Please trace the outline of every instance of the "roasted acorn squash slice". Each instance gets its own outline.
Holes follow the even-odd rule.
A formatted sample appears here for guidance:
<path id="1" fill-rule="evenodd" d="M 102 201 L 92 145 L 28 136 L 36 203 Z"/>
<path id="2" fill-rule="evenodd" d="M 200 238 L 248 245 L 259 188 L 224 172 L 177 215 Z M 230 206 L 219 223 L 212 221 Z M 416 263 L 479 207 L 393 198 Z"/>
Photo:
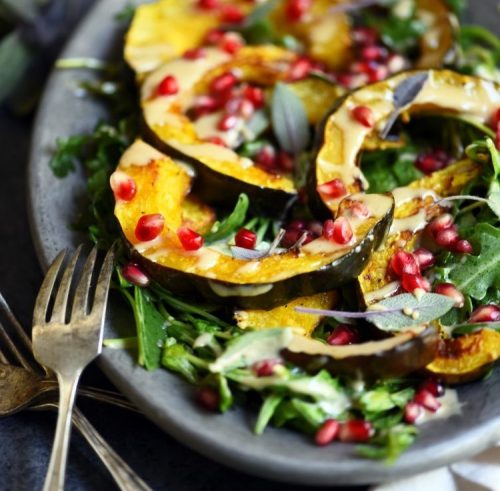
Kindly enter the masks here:
<path id="1" fill-rule="evenodd" d="M 458 384 L 472 381 L 484 375 L 492 365 L 496 361 L 500 358 L 500 333 L 489 329 L 482 329 L 482 330 L 456 338 L 444 339 L 440 341 L 438 352 L 436 358 L 425 368 L 436 377 L 441 379 L 448 384 Z"/>
<path id="2" fill-rule="evenodd" d="M 310 204 L 317 213 L 326 217 L 336 210 L 341 198 L 331 198 L 318 194 L 318 186 L 336 178 L 341 179 L 349 192 L 357 192 L 367 189 L 367 183 L 358 164 L 358 157 L 363 150 L 367 139 L 381 131 L 395 111 L 394 100 L 396 89 L 413 77 L 426 75 L 427 78 L 421 90 L 411 102 L 398 110 L 406 116 L 425 113 L 444 115 L 448 113 L 463 115 L 484 124 L 489 122 L 494 112 L 500 104 L 500 85 L 480 78 L 462 75 L 446 70 L 430 70 L 403 72 L 384 81 L 357 90 L 342 99 L 333 111 L 324 121 L 316 136 L 319 140 L 318 150 L 309 177 Z M 373 115 L 373 125 L 367 126 L 357 121 L 353 116 L 353 110 L 360 106 L 367 106 Z"/>
<path id="3" fill-rule="evenodd" d="M 251 159 L 240 156 L 230 147 L 237 145 L 234 141 L 247 131 L 248 127 L 227 131 L 217 131 L 217 122 L 222 115 L 217 111 L 193 121 L 185 112 L 197 95 L 206 93 L 211 81 L 220 75 L 232 71 L 238 71 L 240 80 L 271 87 L 286 76 L 284 68 L 296 58 L 295 54 L 277 47 L 244 47 L 233 58 L 215 48 L 207 48 L 205 57 L 197 60 L 179 58 L 164 64 L 145 79 L 141 93 L 144 119 L 147 129 L 147 137 L 156 147 L 172 156 L 182 159 L 194 166 L 197 176 L 197 186 L 200 197 L 211 204 L 232 206 L 241 192 L 246 193 L 253 202 L 252 212 L 278 216 L 282 216 L 297 195 L 292 176 L 273 174 L 255 165 Z M 157 94 L 157 87 L 166 75 L 175 75 L 180 90 L 174 95 L 164 96 Z M 208 135 L 221 137 L 228 147 L 205 141 Z"/>
<path id="4" fill-rule="evenodd" d="M 435 328 L 429 327 L 417 329 L 381 340 L 342 346 L 331 346 L 312 339 L 308 339 L 301 336 L 295 336 L 291 342 L 282 352 L 283 358 L 313 373 L 325 369 L 336 375 L 342 374 L 350 376 L 356 375 L 363 379 L 374 380 L 379 378 L 403 376 L 416 371 L 424 367 L 434 359 L 438 348 L 439 336 Z"/>
<path id="5" fill-rule="evenodd" d="M 188 169 L 141 141 L 137 141 L 124 154 L 117 169 L 136 181 L 137 192 L 131 201 L 116 200 L 115 214 L 133 256 L 143 267 L 146 273 L 174 291 L 198 291 L 208 297 L 222 301 L 230 299 L 244 308 L 269 308 L 283 304 L 294 298 L 330 291 L 356 277 L 362 270 L 374 250 L 383 240 L 392 220 L 394 201 L 391 195 L 352 195 L 340 204 L 337 215 L 348 219 L 354 232 L 353 240 L 347 245 L 340 245 L 322 238 L 316 239 L 302 247 L 254 260 L 244 260 L 227 255 L 214 248 L 206 247 L 190 252 L 183 250 L 176 232 L 183 223 L 183 204 L 191 188 L 191 177 Z M 152 241 L 141 242 L 136 238 L 135 229 L 140 216 L 160 213 L 164 219 L 164 228 L 160 235 Z M 359 219 L 352 212 L 353 201 L 362 201 L 370 212 L 369 216 Z"/>

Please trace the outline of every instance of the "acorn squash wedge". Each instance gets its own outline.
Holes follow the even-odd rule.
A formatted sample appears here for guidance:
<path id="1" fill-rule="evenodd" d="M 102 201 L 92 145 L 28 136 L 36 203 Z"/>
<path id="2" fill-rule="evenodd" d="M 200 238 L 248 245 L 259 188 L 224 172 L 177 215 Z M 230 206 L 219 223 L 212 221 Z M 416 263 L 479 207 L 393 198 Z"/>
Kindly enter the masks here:
<path id="1" fill-rule="evenodd" d="M 398 291 L 399 283 L 392 278 L 389 269 L 389 263 L 394 254 L 400 249 L 407 251 L 413 251 L 419 247 L 425 225 L 435 217 L 445 212 L 446 208 L 435 204 L 440 198 L 459 194 L 465 186 L 481 173 L 482 166 L 469 160 L 463 160 L 413 182 L 407 186 L 395 189 L 393 193 L 395 197 L 395 207 L 394 218 L 392 226 L 383 248 L 375 251 L 370 260 L 358 279 L 358 283 L 363 302 L 367 306 L 389 296 Z"/>
<path id="2" fill-rule="evenodd" d="M 482 330 L 455 338 L 444 339 L 440 341 L 437 356 L 426 368 L 431 374 L 449 384 L 457 384 L 469 382 L 478 379 L 486 373 L 495 361 L 500 358 L 500 333 L 490 329 L 480 329 Z"/>
<path id="3" fill-rule="evenodd" d="M 330 291 L 356 277 L 362 270 L 373 251 L 383 240 L 392 220 L 394 201 L 391 195 L 352 195 L 340 204 L 337 215 L 347 218 L 353 230 L 353 237 L 350 243 L 342 245 L 320 238 L 298 248 L 252 260 L 246 260 L 228 255 L 212 247 L 202 247 L 194 251 L 184 251 L 176 232 L 183 224 L 182 208 L 191 188 L 192 178 L 184 165 L 178 163 L 142 141 L 136 141 L 123 155 L 116 170 L 136 181 L 136 195 L 129 201 L 117 199 L 115 206 L 115 214 L 135 261 L 141 264 L 146 273 L 173 291 L 199 292 L 206 297 L 225 302 L 229 298 L 236 304 L 249 309 L 270 308 L 283 304 L 294 298 Z M 143 242 L 137 239 L 135 229 L 141 216 L 161 213 L 164 223 L 163 229 L 155 239 Z M 362 201 L 369 210 L 369 216 L 359 219 L 351 212 L 354 201 Z"/>
<path id="4" fill-rule="evenodd" d="M 143 83 L 141 92 L 144 121 L 147 129 L 146 137 L 155 147 L 176 158 L 180 158 L 192 165 L 197 173 L 197 188 L 199 196 L 210 204 L 233 206 L 240 193 L 246 193 L 253 202 L 252 212 L 281 217 L 298 194 L 291 175 L 270 173 L 258 166 L 249 158 L 240 156 L 233 149 L 251 128 L 241 119 L 242 126 L 228 131 L 218 131 L 217 124 L 223 114 L 218 111 L 200 117 L 194 121 L 189 117 L 187 109 L 191 106 L 197 96 L 206 94 L 211 82 L 218 76 L 229 72 L 238 73 L 240 82 L 250 82 L 269 87 L 286 77 L 285 67 L 296 59 L 296 55 L 286 50 L 272 46 L 243 48 L 233 57 L 215 48 L 207 48 L 204 58 L 193 60 L 179 58 L 166 63 L 149 75 Z M 167 75 L 175 75 L 179 89 L 176 94 L 167 96 L 158 94 L 157 87 Z M 208 137 L 218 136 L 227 146 L 207 141 Z"/>
<path id="5" fill-rule="evenodd" d="M 381 340 L 341 346 L 331 346 L 314 339 L 310 339 L 300 336 L 294 336 L 292 340 L 281 353 L 284 358 L 312 373 L 325 369 L 335 375 L 357 376 L 369 380 L 375 380 L 379 378 L 403 376 L 421 369 L 433 360 L 437 351 L 439 339 L 439 335 L 436 329 L 432 327 L 422 327 Z"/>
<path id="6" fill-rule="evenodd" d="M 309 337 L 323 319 L 323 316 L 300 313 L 295 310 L 296 307 L 303 307 L 327 310 L 332 308 L 338 299 L 338 292 L 326 292 L 310 296 L 300 297 L 290 301 L 285 304 L 269 310 L 236 310 L 234 316 L 238 326 L 243 329 L 263 329 L 285 327 L 290 327 L 297 333 Z"/>
<path id="7" fill-rule="evenodd" d="M 403 114 L 405 118 L 420 114 L 460 114 L 486 124 L 500 105 L 500 85 L 494 82 L 459 74 L 446 70 L 428 70 L 403 72 L 381 82 L 361 88 L 344 97 L 324 121 L 317 134 L 318 141 L 315 159 L 308 177 L 309 203 L 317 215 L 327 217 L 336 210 L 342 197 L 332 198 L 318 193 L 318 186 L 334 179 L 341 179 L 349 194 L 366 190 L 368 185 L 358 164 L 359 156 L 364 149 L 367 139 L 383 130 L 388 122 L 396 113 Z M 421 90 L 406 104 L 401 107 L 395 108 L 395 97 L 399 90 L 419 79 L 424 81 Z M 360 106 L 368 107 L 373 118 L 373 124 L 365 125 L 357 121 L 353 115 L 353 110 Z"/>

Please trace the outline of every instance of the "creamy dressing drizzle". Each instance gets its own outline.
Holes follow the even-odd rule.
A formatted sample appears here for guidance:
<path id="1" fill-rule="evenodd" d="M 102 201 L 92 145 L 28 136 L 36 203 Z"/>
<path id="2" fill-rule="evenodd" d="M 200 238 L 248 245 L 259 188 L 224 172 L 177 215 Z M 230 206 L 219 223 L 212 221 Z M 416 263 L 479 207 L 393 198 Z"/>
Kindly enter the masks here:
<path id="1" fill-rule="evenodd" d="M 411 188 L 406 186 L 396 188 L 391 191 L 394 197 L 396 207 L 402 206 L 402 205 L 415 199 L 419 199 L 423 200 L 428 197 L 432 197 L 434 201 L 440 200 L 438 196 L 433 190 L 421 188 L 422 189 L 415 188 Z"/>
<path id="2" fill-rule="evenodd" d="M 400 284 L 398 281 L 394 281 L 387 284 L 381 288 L 364 294 L 364 297 L 367 304 L 371 304 L 372 303 L 386 298 L 396 293 L 400 286 Z"/>
<path id="3" fill-rule="evenodd" d="M 389 234 L 394 234 L 398 233 L 402 231 L 408 231 L 415 232 L 420 230 L 425 227 L 427 222 L 426 217 L 426 213 L 424 209 L 421 209 L 415 214 L 405 218 L 394 219 L 392 224 L 390 228 Z"/>
<path id="4" fill-rule="evenodd" d="M 194 123 L 196 133 L 199 139 L 204 139 L 212 137 L 218 137 L 222 139 L 227 146 L 232 148 L 237 146 L 241 139 L 241 132 L 245 122 L 241 119 L 238 119 L 236 126 L 230 130 L 224 131 L 218 129 L 218 123 L 223 115 L 223 111 L 218 111 L 198 118 Z"/>
<path id="5" fill-rule="evenodd" d="M 166 156 L 141 140 L 137 140 L 125 151 L 120 160 L 119 167 L 124 168 L 134 165 L 137 166 L 145 166 L 156 160 L 163 160 L 167 158 Z"/>
<path id="6" fill-rule="evenodd" d="M 209 281 L 208 283 L 213 292 L 217 295 L 221 297 L 244 296 L 248 297 L 252 297 L 260 295 L 267 293 L 273 289 L 274 284 L 246 285 L 224 285 L 220 283 L 213 281 Z"/>

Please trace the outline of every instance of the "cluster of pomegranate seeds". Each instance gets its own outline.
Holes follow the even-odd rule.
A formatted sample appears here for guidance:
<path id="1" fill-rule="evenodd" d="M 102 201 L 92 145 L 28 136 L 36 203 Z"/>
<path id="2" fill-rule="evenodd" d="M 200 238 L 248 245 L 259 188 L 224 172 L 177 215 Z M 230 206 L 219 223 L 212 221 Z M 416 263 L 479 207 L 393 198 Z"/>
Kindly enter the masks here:
<path id="1" fill-rule="evenodd" d="M 329 444 L 336 439 L 339 433 L 340 428 L 340 424 L 337 420 L 331 419 L 327 419 L 319 428 L 316 432 L 314 439 L 316 444 L 320 446 L 324 446 Z"/>
<path id="2" fill-rule="evenodd" d="M 235 244 L 236 246 L 248 249 L 254 249 L 256 244 L 257 238 L 256 234 L 252 231 L 245 228 L 241 228 L 235 235 Z"/>
<path id="3" fill-rule="evenodd" d="M 366 442 L 374 435 L 375 431 L 371 423 L 365 420 L 361 419 L 353 419 L 342 423 L 339 432 L 338 436 L 340 441 L 350 443 L 357 443 Z"/>
<path id="4" fill-rule="evenodd" d="M 218 9 L 220 5 L 219 0 L 198 0 L 197 3 L 197 7 L 204 10 L 213 10 Z"/>
<path id="5" fill-rule="evenodd" d="M 232 23 L 230 24 L 240 23 L 244 20 L 245 16 L 242 10 L 238 6 L 230 4 L 223 4 L 222 6 L 219 0 L 197 0 L 197 7 L 203 10 L 212 11 L 219 10 L 220 20 L 225 23 Z"/>
<path id="6" fill-rule="evenodd" d="M 413 256 L 414 256 L 419 266 L 421 271 L 427 270 L 435 264 L 435 258 L 432 252 L 427 249 L 423 248 L 418 248 L 413 252 Z"/>
<path id="7" fill-rule="evenodd" d="M 427 227 L 427 230 L 438 246 L 455 253 L 466 254 L 472 253 L 473 249 L 469 241 L 460 238 L 458 231 L 453 218 L 450 214 L 445 213 L 437 217 L 430 222 Z"/>
<path id="8" fill-rule="evenodd" d="M 129 176 L 124 172 L 120 171 L 115 171 L 110 177 L 110 186 L 114 194 L 115 199 L 125 201 L 131 201 L 135 196 L 137 191 L 137 187 L 134 179 Z"/>
<path id="9" fill-rule="evenodd" d="M 286 248 L 292 247 L 304 234 L 307 234 L 303 243 L 304 245 L 321 236 L 323 227 L 320 221 L 310 221 L 299 219 L 294 219 L 289 222 L 286 227 L 286 231 L 281 243 L 282 246 Z"/>
<path id="10" fill-rule="evenodd" d="M 464 305 L 464 295 L 451 283 L 439 283 L 434 288 L 434 292 L 438 294 L 444 295 L 449 297 L 455 301 L 454 307 L 458 308 L 462 308 Z"/>
<path id="11" fill-rule="evenodd" d="M 374 114 L 370 108 L 366 106 L 357 106 L 352 109 L 351 114 L 354 120 L 364 126 L 368 128 L 372 128 L 374 126 L 375 122 Z"/>
<path id="12" fill-rule="evenodd" d="M 230 54 L 234 54 L 242 48 L 246 44 L 242 36 L 236 32 L 229 31 L 225 32 L 218 29 L 213 30 L 209 31 L 205 37 L 205 43 L 207 44 L 216 46 L 220 49 Z"/>
<path id="13" fill-rule="evenodd" d="M 285 11 L 287 19 L 291 22 L 297 22 L 303 19 L 305 15 L 310 9 L 312 5 L 312 0 L 287 0 L 285 7 Z"/>
<path id="14" fill-rule="evenodd" d="M 189 49 L 184 52 L 183 57 L 184 59 L 191 60 L 197 60 L 205 57 L 206 53 L 204 49 L 202 48 L 192 48 L 194 49 Z"/>
<path id="15" fill-rule="evenodd" d="M 163 230 L 164 226 L 164 219 L 163 215 L 159 214 L 148 214 L 140 217 L 136 225 L 135 231 L 135 235 L 138 240 L 142 242 L 145 242 L 153 240 L 159 236 Z"/>
<path id="16" fill-rule="evenodd" d="M 268 143 L 263 146 L 259 150 L 253 157 L 256 164 L 268 172 L 275 174 L 286 173 L 292 173 L 295 169 L 295 165 L 293 157 L 284 151 L 278 151 L 274 146 Z"/>
<path id="17" fill-rule="evenodd" d="M 268 360 L 263 360 L 256 362 L 252 365 L 252 370 L 257 377 L 266 377 L 274 375 L 276 367 L 281 366 L 282 364 L 281 360 L 277 359 L 266 359 Z"/>
<path id="18" fill-rule="evenodd" d="M 199 249 L 204 245 L 204 240 L 202 236 L 188 227 L 182 226 L 177 231 L 177 235 L 179 239 L 184 250 L 189 251 L 194 251 Z"/>
<path id="19" fill-rule="evenodd" d="M 332 333 L 328 336 L 327 341 L 328 344 L 337 346 L 344 345 L 355 344 L 360 341 L 360 335 L 358 330 L 353 326 L 345 324 L 339 324 L 333 329 Z"/>
<path id="20" fill-rule="evenodd" d="M 404 420 L 410 424 L 414 424 L 423 413 L 424 409 L 433 413 L 437 412 L 441 405 L 441 403 L 437 399 L 445 394 L 445 388 L 439 381 L 432 379 L 428 379 L 422 383 L 414 395 L 413 400 L 407 403 L 404 410 Z"/>
<path id="21" fill-rule="evenodd" d="M 179 90 L 177 79 L 172 75 L 167 75 L 159 84 L 157 88 L 157 94 L 161 96 L 168 96 L 176 94 Z"/>
<path id="22" fill-rule="evenodd" d="M 347 218 L 344 217 L 340 217 L 335 220 L 326 220 L 323 225 L 323 234 L 324 238 L 342 245 L 349 243 L 353 237 L 353 231 L 351 226 Z"/>
<path id="23" fill-rule="evenodd" d="M 347 190 L 342 180 L 338 178 L 336 178 L 317 186 L 317 191 L 323 196 L 327 198 L 333 198 L 331 199 L 339 198 L 347 194 Z"/>
<path id="24" fill-rule="evenodd" d="M 124 278 L 129 282 L 137 286 L 144 287 L 148 285 L 150 281 L 149 279 L 136 263 L 131 262 L 124 265 L 121 269 L 121 273 Z"/>
<path id="25" fill-rule="evenodd" d="M 201 387 L 198 391 L 196 397 L 197 402 L 203 407 L 208 410 L 214 412 L 218 411 L 219 407 L 220 397 L 217 391 L 210 387 Z"/>
<path id="26" fill-rule="evenodd" d="M 418 289 L 423 290 L 427 292 L 431 290 L 431 286 L 428 280 L 422 276 L 419 262 L 416 256 L 409 252 L 399 249 L 392 257 L 389 264 L 390 270 L 393 276 L 400 279 L 401 284 L 404 290 L 411 293 Z"/>
<path id="27" fill-rule="evenodd" d="M 500 321 L 500 306 L 493 304 L 485 305 L 479 307 L 473 311 L 468 321 L 472 323 L 489 322 L 495 322 Z"/>
<path id="28" fill-rule="evenodd" d="M 430 174 L 434 172 L 442 169 L 448 166 L 452 160 L 450 156 L 442 149 L 435 149 L 430 151 L 419 154 L 415 162 L 415 165 L 419 170 L 425 174 Z"/>
<path id="29" fill-rule="evenodd" d="M 371 27 L 361 26 L 352 29 L 352 38 L 354 42 L 355 57 L 346 71 L 335 75 L 337 82 L 347 88 L 352 89 L 370 83 L 374 83 L 382 80 L 393 74 L 407 68 L 408 62 L 405 58 L 398 54 L 393 52 L 383 45 L 377 30 Z"/>

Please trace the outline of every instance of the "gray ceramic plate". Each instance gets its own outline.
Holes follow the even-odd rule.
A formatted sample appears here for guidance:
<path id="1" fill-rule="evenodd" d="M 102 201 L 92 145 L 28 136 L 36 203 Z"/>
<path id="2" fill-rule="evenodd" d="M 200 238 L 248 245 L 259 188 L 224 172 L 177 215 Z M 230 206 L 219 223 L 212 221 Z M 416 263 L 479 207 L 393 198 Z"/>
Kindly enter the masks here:
<path id="1" fill-rule="evenodd" d="M 193 400 L 193 390 L 179 378 L 163 370 L 149 373 L 137 366 L 135 359 L 125 351 L 105 350 L 99 363 L 110 379 L 160 427 L 183 443 L 211 458 L 246 472 L 277 480 L 315 485 L 373 483 L 406 476 L 443 465 L 480 451 L 500 439 L 500 370 L 486 381 L 461 388 L 459 394 L 463 407 L 462 415 L 424 425 L 416 444 L 392 466 L 356 457 L 350 445 L 333 445 L 327 448 L 318 448 L 302 435 L 290 431 L 269 428 L 262 437 L 254 437 L 251 431 L 254 415 L 241 410 L 234 410 L 225 415 L 209 415 L 199 411 Z M 85 71 L 56 71 L 50 78 L 38 116 L 33 143 L 29 177 L 29 205 L 33 237 L 41 264 L 44 270 L 60 249 L 75 246 L 81 239 L 67 228 L 75 217 L 83 196 L 83 181 L 81 173 L 76 173 L 63 180 L 55 179 L 47 166 L 56 138 L 91 130 L 104 113 L 102 108 L 90 100 L 76 97 L 78 83 L 92 75 Z M 63 53 L 63 57 L 90 56 L 106 59 L 120 46 L 122 36 L 113 17 L 129 0 L 101 0 L 89 15 Z M 495 0 L 471 1 L 482 10 L 471 13 L 474 21 L 486 20 L 490 27 L 498 26 L 500 19 Z M 117 326 L 132 322 L 120 311 L 119 302 L 112 302 L 106 336 L 113 336 Z"/>

